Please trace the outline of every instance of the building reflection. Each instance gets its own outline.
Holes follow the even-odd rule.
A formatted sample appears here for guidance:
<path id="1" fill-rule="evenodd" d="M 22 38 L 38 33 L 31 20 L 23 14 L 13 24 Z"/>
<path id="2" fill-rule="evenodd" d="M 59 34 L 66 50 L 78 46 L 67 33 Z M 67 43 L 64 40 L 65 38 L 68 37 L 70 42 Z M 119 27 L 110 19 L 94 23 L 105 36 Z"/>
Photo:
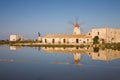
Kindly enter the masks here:
<path id="1" fill-rule="evenodd" d="M 108 61 L 118 59 L 120 59 L 120 51 L 116 50 L 108 49 L 104 49 L 106 50 L 99 50 L 99 52 L 92 52 L 90 55 L 93 60 L 101 60 Z"/>
<path id="2" fill-rule="evenodd" d="M 23 48 L 23 46 L 10 46 L 10 50 L 18 50 Z"/>
<path id="3" fill-rule="evenodd" d="M 41 48 L 45 51 L 55 53 L 53 52 L 62 53 L 69 53 L 67 54 L 72 53 L 73 55 L 74 62 L 77 64 L 82 62 L 79 61 L 81 60 L 81 56 L 84 54 L 86 54 L 90 57 L 92 58 L 90 59 L 97 60 L 101 60 L 108 61 L 113 60 L 120 59 L 120 51 L 116 50 L 108 49 L 104 49 L 104 50 L 97 48 L 92 48 L 88 47 L 84 48 L 76 47 L 43 47 Z"/>
<path id="4" fill-rule="evenodd" d="M 55 52 L 60 53 L 64 53 L 73 54 L 74 63 L 77 64 L 81 64 L 81 62 L 80 62 L 82 54 L 88 54 L 88 56 L 91 52 L 92 54 L 93 48 L 87 47 L 83 48 L 77 47 L 42 47 L 42 51 L 43 50 L 47 52 L 51 52 L 54 53 Z"/>

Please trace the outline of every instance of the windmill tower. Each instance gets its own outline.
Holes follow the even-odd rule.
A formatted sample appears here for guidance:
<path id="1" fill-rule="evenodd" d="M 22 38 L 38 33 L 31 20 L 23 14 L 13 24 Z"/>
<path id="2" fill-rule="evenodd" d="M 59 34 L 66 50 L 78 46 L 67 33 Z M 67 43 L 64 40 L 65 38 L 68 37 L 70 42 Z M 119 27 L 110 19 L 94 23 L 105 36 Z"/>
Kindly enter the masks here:
<path id="1" fill-rule="evenodd" d="M 78 19 L 76 19 L 76 24 L 75 22 L 74 27 L 73 34 L 81 34 L 80 27 L 80 25 L 78 23 Z"/>
<path id="2" fill-rule="evenodd" d="M 74 26 L 73 34 L 81 34 L 80 27 L 80 26 L 77 22 Z"/>

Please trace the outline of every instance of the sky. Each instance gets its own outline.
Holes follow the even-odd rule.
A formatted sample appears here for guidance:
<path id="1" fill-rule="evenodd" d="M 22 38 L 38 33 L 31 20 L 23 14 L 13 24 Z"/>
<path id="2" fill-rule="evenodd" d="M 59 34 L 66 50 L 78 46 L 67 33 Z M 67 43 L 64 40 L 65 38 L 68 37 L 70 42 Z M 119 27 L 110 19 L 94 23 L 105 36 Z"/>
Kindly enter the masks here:
<path id="1" fill-rule="evenodd" d="M 9 39 L 9 36 L 12 34 L 19 34 L 23 35 L 25 39 L 37 39 L 38 35 L 38 32 L 40 32 L 42 36 L 44 36 L 48 34 L 72 34 L 73 32 L 73 25 L 69 23 L 70 21 L 74 23 L 76 22 L 76 18 L 78 18 L 78 23 L 80 24 L 81 32 L 84 33 L 90 32 L 92 28 L 98 28 L 105 27 L 116 28 L 120 28 L 120 0 L 0 0 L 0 40 L 7 39 Z"/>

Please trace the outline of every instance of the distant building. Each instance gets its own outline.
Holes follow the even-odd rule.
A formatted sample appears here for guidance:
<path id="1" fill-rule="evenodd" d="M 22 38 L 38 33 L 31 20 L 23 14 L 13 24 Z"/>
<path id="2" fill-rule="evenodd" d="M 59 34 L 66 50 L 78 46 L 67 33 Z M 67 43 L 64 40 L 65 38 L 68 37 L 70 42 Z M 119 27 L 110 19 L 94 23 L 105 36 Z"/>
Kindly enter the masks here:
<path id="1" fill-rule="evenodd" d="M 23 36 L 21 35 L 10 35 L 10 41 L 19 41 L 23 40 Z"/>
<path id="2" fill-rule="evenodd" d="M 116 43 L 120 42 L 120 29 L 108 28 L 95 28 L 97 29 L 92 29 L 92 31 L 88 34 L 92 36 L 92 40 L 96 35 L 97 37 L 98 35 L 99 39 L 100 42 L 111 43 Z"/>

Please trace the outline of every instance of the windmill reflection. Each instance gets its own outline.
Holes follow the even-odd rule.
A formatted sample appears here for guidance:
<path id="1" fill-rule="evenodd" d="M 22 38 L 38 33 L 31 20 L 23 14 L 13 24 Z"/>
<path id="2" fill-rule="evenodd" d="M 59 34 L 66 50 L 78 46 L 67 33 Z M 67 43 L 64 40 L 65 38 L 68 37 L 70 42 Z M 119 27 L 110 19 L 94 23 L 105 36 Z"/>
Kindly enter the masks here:
<path id="1" fill-rule="evenodd" d="M 75 53 L 73 54 L 74 56 L 74 60 L 77 65 L 79 63 L 81 58 L 81 54 L 79 53 Z"/>
<path id="2" fill-rule="evenodd" d="M 90 57 L 92 58 L 90 59 L 96 60 L 111 61 L 111 60 L 120 59 L 120 51 L 116 50 L 109 49 L 105 49 L 103 50 L 98 47 L 97 48 L 85 47 L 87 48 L 73 47 L 43 47 L 41 48 L 45 51 L 55 53 L 53 52 L 62 53 L 69 53 L 67 54 L 72 53 L 73 55 L 74 63 L 77 64 L 83 64 L 79 61 L 81 60 L 81 56 L 84 54 L 86 54 Z M 60 65 L 60 62 L 59 63 Z"/>
<path id="3" fill-rule="evenodd" d="M 65 54 L 65 53 L 69 54 L 73 54 L 73 56 L 71 60 L 75 61 L 71 63 L 72 62 L 52 62 L 52 64 L 74 64 L 81 65 L 82 64 L 81 59 L 83 54 L 87 54 L 91 59 L 96 60 L 109 61 L 113 60 L 120 59 L 120 51 L 116 50 L 108 49 L 102 49 L 98 47 L 92 48 L 94 47 L 83 47 L 85 48 L 77 47 L 35 47 L 36 49 L 41 50 L 41 49 L 49 53 L 58 53 Z M 24 47 L 20 46 L 10 46 L 11 51 L 12 50 L 16 50 L 21 49 Z M 4 62 L 6 61 L 4 60 L 0 60 Z"/>
<path id="4" fill-rule="evenodd" d="M 55 63 L 54 61 L 54 64 L 73 64 L 82 65 L 82 63 L 80 62 L 82 54 L 88 54 L 89 56 L 89 53 L 93 51 L 92 48 L 87 48 L 89 47 L 84 48 L 76 47 L 42 47 L 43 50 L 47 52 L 51 52 L 54 53 L 55 52 L 60 53 L 64 53 L 73 54 L 74 63 L 70 63 L 66 62 L 65 63 L 61 62 L 57 62 Z"/>

